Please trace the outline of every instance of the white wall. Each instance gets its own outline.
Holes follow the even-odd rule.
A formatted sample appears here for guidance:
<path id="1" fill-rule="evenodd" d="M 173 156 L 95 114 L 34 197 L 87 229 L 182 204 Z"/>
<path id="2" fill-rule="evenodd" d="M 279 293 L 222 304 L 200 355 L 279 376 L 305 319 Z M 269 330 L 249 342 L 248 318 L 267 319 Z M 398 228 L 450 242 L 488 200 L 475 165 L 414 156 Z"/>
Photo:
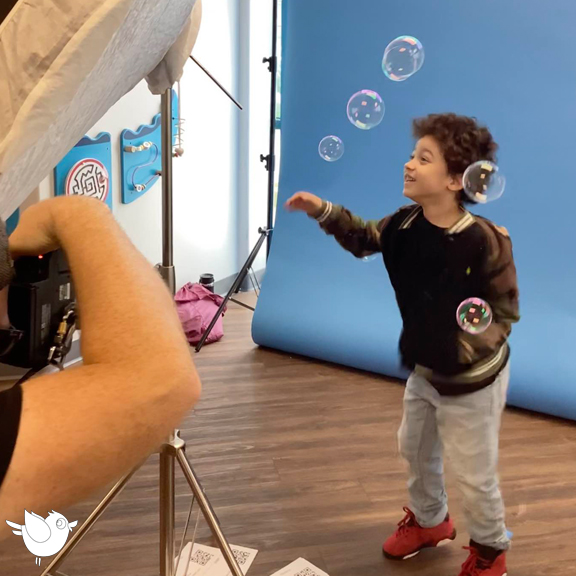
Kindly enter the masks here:
<path id="1" fill-rule="evenodd" d="M 185 120 L 184 156 L 174 160 L 174 259 L 177 288 L 189 281 L 197 281 L 200 274 L 207 272 L 213 273 L 217 281 L 237 274 L 258 239 L 258 228 L 267 226 L 268 175 L 259 154 L 267 154 L 269 149 L 270 73 L 261 59 L 272 54 L 272 0 L 221 0 L 217 2 L 203 2 L 203 18 L 194 52 L 195 58 L 213 74 L 244 107 L 241 112 L 191 60 L 187 63 L 182 80 L 182 116 Z M 112 135 L 113 209 L 115 217 L 147 259 L 154 265 L 162 260 L 161 216 L 161 183 L 157 183 L 141 198 L 129 205 L 121 204 L 120 157 L 120 132 L 126 128 L 135 130 L 142 124 L 148 124 L 160 110 L 160 97 L 151 95 L 144 81 L 112 108 L 87 134 L 93 138 L 103 130 Z M 53 193 L 53 179 L 50 175 L 31 198 L 47 198 Z M 264 246 L 254 264 L 255 271 L 266 267 L 266 251 Z"/>
<path id="2" fill-rule="evenodd" d="M 212 272 L 217 280 L 238 273 L 237 187 L 239 111 L 209 78 L 189 59 L 181 82 L 182 94 L 181 113 L 185 120 L 184 157 L 174 159 L 174 258 L 177 288 L 189 281 L 196 282 L 201 273 Z M 124 128 L 135 130 L 142 124 L 149 124 L 160 109 L 160 97 L 151 95 L 144 80 L 112 108 L 87 134 L 92 138 L 104 130 L 112 135 L 113 211 L 116 218 L 138 248 L 153 265 L 160 263 L 162 256 L 161 209 L 161 185 L 158 181 L 143 197 L 128 205 L 121 204 L 120 149 L 120 134 Z M 238 94 L 239 74 L 239 9 L 236 0 L 203 3 L 203 17 L 197 42 L 193 52 L 196 59 L 205 67 L 234 95 Z M 47 198 L 53 193 L 53 179 L 51 175 L 40 187 L 40 198 Z"/>
<path id="3" fill-rule="evenodd" d="M 243 76 L 240 86 L 242 101 L 246 111 L 241 120 L 240 181 L 240 204 L 239 257 L 242 264 L 259 238 L 258 228 L 267 226 L 268 173 L 260 159 L 260 154 L 268 155 L 269 145 L 270 90 L 271 75 L 266 64 L 262 64 L 262 58 L 272 56 L 272 0 L 245 0 L 241 3 L 241 35 L 240 39 Z M 253 266 L 254 270 L 261 270 L 266 265 L 266 250 L 264 244 Z"/>
<path id="4" fill-rule="evenodd" d="M 228 98 L 193 62 L 189 60 L 182 81 L 182 115 L 185 120 L 185 155 L 176 161 L 174 178 L 175 186 L 175 261 L 181 284 L 187 281 L 197 281 L 200 273 L 209 272 L 218 280 L 237 273 L 239 269 L 237 252 L 238 238 L 238 197 L 239 125 L 241 112 Z M 203 2 L 203 21 L 193 55 L 237 99 L 240 75 L 239 38 L 239 9 L 237 0 L 220 0 L 216 2 Z"/>

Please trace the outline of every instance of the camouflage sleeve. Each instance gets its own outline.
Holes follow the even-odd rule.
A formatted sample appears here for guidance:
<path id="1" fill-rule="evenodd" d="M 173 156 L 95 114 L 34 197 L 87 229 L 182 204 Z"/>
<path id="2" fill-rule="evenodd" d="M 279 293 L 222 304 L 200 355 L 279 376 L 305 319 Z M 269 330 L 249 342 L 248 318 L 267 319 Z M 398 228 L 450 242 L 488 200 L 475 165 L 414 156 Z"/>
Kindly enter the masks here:
<path id="1" fill-rule="evenodd" d="M 473 364 L 489 353 L 498 351 L 508 338 L 512 329 L 512 324 L 520 320 L 519 307 L 519 296 L 511 241 L 506 230 L 484 220 L 480 218 L 475 218 L 484 231 L 485 240 L 481 282 L 482 287 L 478 296 L 488 303 L 492 311 L 492 322 L 485 331 L 475 334 L 460 331 L 458 337 L 460 362 Z"/>
<path id="2" fill-rule="evenodd" d="M 360 217 L 353 214 L 345 207 L 324 201 L 320 214 L 314 217 L 326 234 L 334 236 L 335 240 L 346 250 L 350 252 L 356 257 L 361 258 L 381 251 L 380 236 L 385 227 L 389 222 L 392 216 L 387 216 L 380 220 L 373 220 L 365 221 Z"/>
<path id="3" fill-rule="evenodd" d="M 493 224 L 487 227 L 487 250 L 484 269 L 484 278 L 486 299 L 492 309 L 493 317 L 493 323 L 500 326 L 504 335 L 508 335 L 511 330 L 511 324 L 520 321 L 519 306 L 519 295 L 516 270 L 513 256 L 512 243 L 507 231 L 505 228 L 498 227 Z"/>
<path id="4" fill-rule="evenodd" d="M 9 286 L 13 279 L 14 275 L 14 264 L 9 251 L 9 245 L 5 222 L 0 218 L 0 290 L 1 290 Z"/>

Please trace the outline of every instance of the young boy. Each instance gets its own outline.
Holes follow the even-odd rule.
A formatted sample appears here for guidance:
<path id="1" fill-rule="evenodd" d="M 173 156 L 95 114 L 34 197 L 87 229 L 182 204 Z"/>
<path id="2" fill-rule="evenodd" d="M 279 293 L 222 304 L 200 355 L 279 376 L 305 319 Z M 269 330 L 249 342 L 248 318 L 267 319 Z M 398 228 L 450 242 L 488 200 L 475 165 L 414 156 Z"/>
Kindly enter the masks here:
<path id="1" fill-rule="evenodd" d="M 404 195 L 415 202 L 378 221 L 365 222 L 345 208 L 323 200 L 307 192 L 299 192 L 287 201 L 286 209 L 304 211 L 347 250 L 359 258 L 381 251 L 404 323 L 399 345 L 403 365 L 411 370 L 405 389 L 403 422 L 398 434 L 401 452 L 411 468 L 408 486 L 411 505 L 396 531 L 383 545 L 384 556 L 391 559 L 406 559 L 425 549 L 456 539 L 456 531 L 448 511 L 443 472 L 443 453 L 450 458 L 463 494 L 466 520 L 470 535 L 469 556 L 459 576 L 505 576 L 506 568 L 505 552 L 510 547 L 497 471 L 499 428 L 508 388 L 511 323 L 519 321 L 517 281 L 511 242 L 506 230 L 479 216 L 473 215 L 462 206 L 471 202 L 463 191 L 462 178 L 467 167 L 478 160 L 495 160 L 496 145 L 489 131 L 471 118 L 449 114 L 435 114 L 413 121 L 416 149 L 404 167 Z M 491 325 L 483 333 L 471 334 L 459 328 L 455 311 L 469 297 L 478 297 L 489 303 L 493 316 Z"/>

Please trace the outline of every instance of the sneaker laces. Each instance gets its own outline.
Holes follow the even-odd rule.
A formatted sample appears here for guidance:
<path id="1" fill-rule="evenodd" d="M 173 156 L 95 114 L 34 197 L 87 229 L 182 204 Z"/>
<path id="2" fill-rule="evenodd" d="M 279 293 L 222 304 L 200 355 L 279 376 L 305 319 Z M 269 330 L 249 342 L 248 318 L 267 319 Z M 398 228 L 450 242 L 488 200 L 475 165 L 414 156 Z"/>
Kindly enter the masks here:
<path id="1" fill-rule="evenodd" d="M 470 551 L 470 555 L 466 561 L 462 566 L 462 570 L 460 576 L 481 576 L 482 571 L 489 569 L 492 565 L 492 562 L 479 556 L 478 550 L 472 547 L 462 547 L 466 550 Z"/>
<path id="2" fill-rule="evenodd" d="M 398 527 L 397 533 L 398 537 L 402 537 L 407 535 L 409 529 L 417 524 L 416 518 L 414 513 L 408 508 L 404 506 L 403 510 L 407 515 L 398 523 L 399 529 Z"/>

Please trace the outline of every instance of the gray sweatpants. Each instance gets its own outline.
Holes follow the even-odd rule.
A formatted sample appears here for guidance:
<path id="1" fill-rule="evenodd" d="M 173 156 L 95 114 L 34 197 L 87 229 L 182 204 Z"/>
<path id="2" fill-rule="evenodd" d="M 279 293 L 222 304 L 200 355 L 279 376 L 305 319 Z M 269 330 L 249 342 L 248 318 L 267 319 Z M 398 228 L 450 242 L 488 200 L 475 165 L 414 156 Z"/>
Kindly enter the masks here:
<path id="1" fill-rule="evenodd" d="M 410 474 L 408 485 L 412 509 L 420 525 L 424 527 L 434 527 L 443 521 L 448 511 L 444 480 L 443 457 L 444 451 L 449 459 L 463 494 L 465 515 L 469 534 L 476 543 L 505 551 L 510 545 L 505 524 L 505 511 L 499 487 L 498 470 L 498 451 L 501 416 L 505 405 L 509 379 L 508 363 L 492 385 L 473 393 L 457 396 L 441 396 L 426 379 L 412 372 L 407 382 L 404 399 L 404 414 L 398 437 L 401 454 L 409 464 Z"/>

